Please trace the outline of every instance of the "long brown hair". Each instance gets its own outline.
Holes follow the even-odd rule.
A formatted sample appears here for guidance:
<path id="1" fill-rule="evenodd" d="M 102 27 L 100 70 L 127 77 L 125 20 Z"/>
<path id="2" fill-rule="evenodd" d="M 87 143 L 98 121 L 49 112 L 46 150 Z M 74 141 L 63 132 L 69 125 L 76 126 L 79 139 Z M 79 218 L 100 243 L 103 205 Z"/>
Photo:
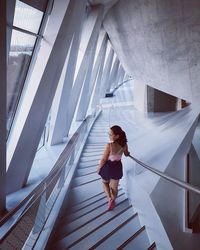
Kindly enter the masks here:
<path id="1" fill-rule="evenodd" d="M 122 129 L 120 126 L 116 125 L 115 125 L 110 128 L 115 135 L 119 135 L 119 138 L 115 141 L 122 147 L 124 147 L 126 145 L 127 141 L 126 134 Z"/>

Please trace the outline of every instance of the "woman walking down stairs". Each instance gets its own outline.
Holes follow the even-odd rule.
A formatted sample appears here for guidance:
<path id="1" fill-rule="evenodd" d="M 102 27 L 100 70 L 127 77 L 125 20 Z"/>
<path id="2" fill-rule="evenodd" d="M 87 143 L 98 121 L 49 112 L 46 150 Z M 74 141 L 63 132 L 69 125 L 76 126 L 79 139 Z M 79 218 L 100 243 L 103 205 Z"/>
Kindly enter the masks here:
<path id="1" fill-rule="evenodd" d="M 120 249 L 135 249 L 133 250 L 155 249 L 155 244 L 150 244 L 145 228 L 145 226 L 141 226 L 139 220 L 138 216 L 133 207 L 129 202 L 123 190 L 120 186 L 115 208 L 111 211 L 108 211 L 107 206 L 107 198 L 102 189 L 100 177 L 97 173 L 97 167 L 106 143 L 107 137 L 105 137 L 108 128 L 104 122 L 100 118 L 93 127 L 91 131 L 86 144 L 84 148 L 75 174 L 72 180 L 71 187 L 68 196 L 65 201 L 61 210 L 59 217 L 48 244 L 47 249 L 80 249 L 84 250 L 93 249 L 107 249 L 111 250 Z"/>

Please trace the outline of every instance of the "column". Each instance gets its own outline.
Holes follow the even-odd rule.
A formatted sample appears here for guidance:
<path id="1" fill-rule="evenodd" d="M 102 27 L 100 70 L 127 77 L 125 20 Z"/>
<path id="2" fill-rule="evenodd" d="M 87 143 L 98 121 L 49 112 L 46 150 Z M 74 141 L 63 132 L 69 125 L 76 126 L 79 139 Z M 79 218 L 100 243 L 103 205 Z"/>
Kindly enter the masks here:
<path id="1" fill-rule="evenodd" d="M 0 62 L 0 77 L 1 81 L 0 102 L 0 142 L 1 140 L 0 147 L 0 161 L 1 165 L 0 178 L 0 214 L 1 214 L 5 211 L 6 203 L 6 192 L 5 194 L 6 186 L 6 132 L 7 134 L 6 127 L 6 69 L 7 61 L 6 40 L 6 1 L 0 1 L 0 41 L 1 39 L 0 46 L 0 55 L 1 53 Z"/>
<path id="2" fill-rule="evenodd" d="M 7 7 L 6 11 L 7 17 L 7 59 L 8 59 L 10 48 L 12 32 L 12 29 L 14 17 L 15 8 L 16 0 L 7 0 L 6 3 Z"/>
<path id="3" fill-rule="evenodd" d="M 78 72 L 74 83 L 71 95 L 69 100 L 70 106 L 68 106 L 68 113 L 67 118 L 68 116 L 67 123 L 65 128 L 65 132 L 67 136 L 68 135 L 70 128 L 75 112 L 79 97 L 80 97 L 81 90 L 84 85 L 87 84 L 90 79 L 90 75 L 88 71 L 89 70 L 91 70 L 90 65 L 91 60 L 92 58 L 93 48 L 96 48 L 96 44 L 102 22 L 103 14 L 103 6 L 101 5 L 94 10 L 96 13 L 96 21 L 94 26 L 92 30 L 92 33 L 90 38 L 83 58 Z"/>
<path id="4" fill-rule="evenodd" d="M 103 39 L 95 64 L 93 71 L 92 69 L 92 74 L 90 83 L 88 85 L 84 85 L 88 87 L 86 88 L 85 89 L 84 94 L 82 94 L 77 114 L 77 120 L 83 120 L 86 116 L 89 104 L 92 94 L 97 78 L 98 72 L 102 63 L 104 66 L 105 56 L 106 52 L 107 44 L 108 39 L 106 34 L 103 35 Z M 91 73 L 91 69 L 87 69 L 90 71 Z"/>
<path id="5" fill-rule="evenodd" d="M 110 87 L 111 89 L 114 80 L 117 73 L 117 72 L 119 65 L 119 61 L 117 57 L 116 58 L 113 65 L 109 79 L 109 81 L 111 84 L 106 90 L 106 92 L 110 92 Z"/>
<path id="6" fill-rule="evenodd" d="M 108 88 L 110 81 L 109 83 L 110 76 L 110 72 L 111 68 L 114 55 L 114 52 L 112 48 L 110 48 L 110 51 L 107 59 L 106 62 L 103 72 L 102 81 L 101 89 L 100 90 L 100 96 L 101 98 L 104 97 L 107 87 Z M 93 99 L 94 101 L 95 96 L 95 94 Z M 93 107 L 95 106 L 93 105 L 92 105 Z"/>
<path id="7" fill-rule="evenodd" d="M 13 192 L 19 189 L 25 185 L 27 181 L 31 168 L 37 149 L 53 100 L 60 77 L 67 55 L 74 32 L 74 27 L 81 24 L 85 11 L 86 1 L 72 0 L 69 4 L 64 17 L 50 55 L 32 104 L 19 139 L 15 150 L 11 160 L 7 175 L 7 193 Z"/>
<path id="8" fill-rule="evenodd" d="M 54 101 L 52 109 L 54 111 L 51 118 L 51 123 L 50 127 L 52 128 L 50 131 L 48 143 L 51 145 L 53 145 L 64 142 L 63 141 L 65 127 L 68 118 L 67 115 L 67 107 L 70 105 L 69 100 L 71 94 L 75 70 L 77 62 L 78 53 L 79 45 L 80 47 L 81 31 L 83 26 L 83 22 L 81 22 L 81 25 L 78 25 L 74 27 L 74 35 L 71 47 L 69 54 L 66 71 L 65 74 L 64 83 L 61 91 L 62 91 L 60 98 L 56 104 Z M 56 95 L 55 100 L 59 99 Z"/>

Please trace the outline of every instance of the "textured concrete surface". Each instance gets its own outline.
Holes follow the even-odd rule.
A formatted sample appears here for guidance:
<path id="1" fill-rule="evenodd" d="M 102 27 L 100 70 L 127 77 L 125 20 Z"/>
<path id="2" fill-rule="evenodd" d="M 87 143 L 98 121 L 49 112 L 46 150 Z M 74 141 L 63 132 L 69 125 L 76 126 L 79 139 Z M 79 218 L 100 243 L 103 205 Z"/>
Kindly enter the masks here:
<path id="1" fill-rule="evenodd" d="M 188 101 L 195 102 L 200 100 L 200 59 L 199 55 L 200 49 L 200 16 L 199 12 L 200 6 L 200 1 L 196 0 L 185 1 L 173 0 L 163 0 L 159 1 L 153 0 L 120 0 L 109 11 L 104 21 L 104 27 L 108 34 L 112 44 L 125 70 L 132 76 L 155 88 Z"/>

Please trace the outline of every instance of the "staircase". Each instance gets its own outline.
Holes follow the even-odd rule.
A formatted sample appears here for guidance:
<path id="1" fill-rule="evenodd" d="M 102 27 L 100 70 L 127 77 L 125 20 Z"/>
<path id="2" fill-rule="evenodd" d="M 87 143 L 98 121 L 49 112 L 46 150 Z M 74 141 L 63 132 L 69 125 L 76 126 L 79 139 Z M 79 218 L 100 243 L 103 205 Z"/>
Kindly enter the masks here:
<path id="1" fill-rule="evenodd" d="M 108 139 L 107 135 L 108 127 L 102 120 L 101 116 L 93 127 L 83 151 L 75 174 L 72 181 L 70 190 L 61 210 L 56 226 L 53 231 L 51 238 L 46 249 L 79 249 L 83 250 L 94 249 L 107 249 L 111 250 L 118 249 L 129 249 L 133 250 L 156 249 L 155 243 L 150 244 L 145 228 L 145 226 L 141 226 L 138 215 L 134 210 L 122 188 L 119 186 L 119 192 L 116 201 L 116 207 L 111 211 L 107 211 L 108 204 L 107 199 L 104 193 L 99 175 L 96 172 L 97 166 L 100 159 L 106 143 Z"/>

